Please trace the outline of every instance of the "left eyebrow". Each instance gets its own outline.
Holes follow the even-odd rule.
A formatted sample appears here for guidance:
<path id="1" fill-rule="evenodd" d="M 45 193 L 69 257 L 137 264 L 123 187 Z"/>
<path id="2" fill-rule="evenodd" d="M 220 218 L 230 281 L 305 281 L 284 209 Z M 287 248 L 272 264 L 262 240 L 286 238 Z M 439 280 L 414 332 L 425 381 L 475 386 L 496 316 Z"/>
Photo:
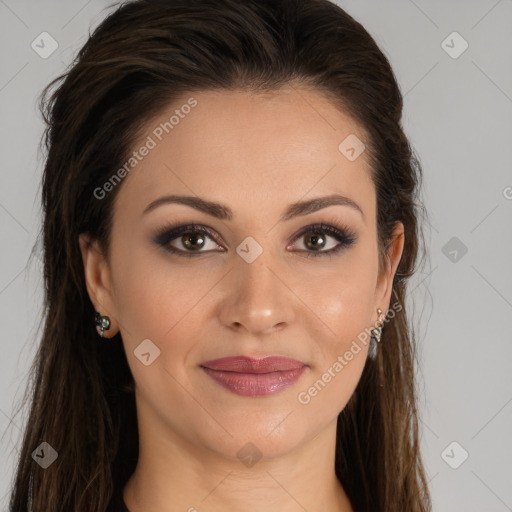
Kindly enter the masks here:
<path id="1" fill-rule="evenodd" d="M 234 216 L 232 210 L 226 205 L 195 196 L 168 195 L 159 198 L 151 202 L 143 211 L 143 215 L 164 204 L 182 204 L 198 210 L 211 216 L 223 220 L 232 220 Z M 297 217 L 307 215 L 330 206 L 337 205 L 347 206 L 359 212 L 365 221 L 364 212 L 356 202 L 348 197 L 337 194 L 319 197 L 309 200 L 298 201 L 289 205 L 280 218 L 280 222 L 287 221 Z"/>

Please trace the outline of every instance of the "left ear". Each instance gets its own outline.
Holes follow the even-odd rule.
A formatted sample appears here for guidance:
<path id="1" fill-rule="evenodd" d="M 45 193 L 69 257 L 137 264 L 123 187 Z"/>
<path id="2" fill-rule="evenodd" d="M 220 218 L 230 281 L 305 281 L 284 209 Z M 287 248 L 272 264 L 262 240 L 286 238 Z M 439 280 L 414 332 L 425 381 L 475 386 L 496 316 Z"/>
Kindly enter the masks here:
<path id="1" fill-rule="evenodd" d="M 88 233 L 81 233 L 78 238 L 81 252 L 84 269 L 84 275 L 87 291 L 96 311 L 103 315 L 109 316 L 111 324 L 109 330 L 105 332 L 104 337 L 109 338 L 113 337 L 119 329 L 111 280 L 111 272 L 106 258 L 99 246 L 97 240 L 93 241 Z"/>
<path id="2" fill-rule="evenodd" d="M 385 268 L 382 270 L 378 280 L 375 297 L 375 313 L 378 307 L 383 310 L 384 316 L 389 309 L 394 277 L 403 252 L 404 242 L 404 227 L 402 223 L 397 221 L 393 232 L 392 237 L 385 254 Z"/>

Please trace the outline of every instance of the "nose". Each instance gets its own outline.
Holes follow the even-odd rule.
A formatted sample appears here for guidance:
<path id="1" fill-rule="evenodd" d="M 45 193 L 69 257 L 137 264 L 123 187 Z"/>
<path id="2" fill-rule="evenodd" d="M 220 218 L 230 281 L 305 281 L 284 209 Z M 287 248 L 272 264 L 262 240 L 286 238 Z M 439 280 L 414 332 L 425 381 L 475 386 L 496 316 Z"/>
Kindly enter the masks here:
<path id="1" fill-rule="evenodd" d="M 220 306 L 220 321 L 228 328 L 239 332 L 246 331 L 255 335 L 267 334 L 284 328 L 293 322 L 297 303 L 300 303 L 287 282 L 289 274 L 273 260 L 269 253 L 263 252 L 253 263 L 248 263 L 241 258 L 235 262 L 235 266 L 227 277 L 226 285 L 229 291 Z"/>

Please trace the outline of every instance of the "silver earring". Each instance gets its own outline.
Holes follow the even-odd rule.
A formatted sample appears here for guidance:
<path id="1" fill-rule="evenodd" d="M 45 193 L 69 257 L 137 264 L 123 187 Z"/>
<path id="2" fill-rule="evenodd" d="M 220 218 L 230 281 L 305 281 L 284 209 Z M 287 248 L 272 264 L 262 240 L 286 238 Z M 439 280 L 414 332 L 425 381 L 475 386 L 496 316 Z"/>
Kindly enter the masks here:
<path id="1" fill-rule="evenodd" d="M 111 324 L 110 319 L 108 316 L 101 316 L 99 312 L 96 312 L 95 318 L 96 328 L 98 332 L 98 333 L 103 339 L 104 335 L 104 331 L 109 329 Z"/>
<path id="2" fill-rule="evenodd" d="M 378 349 L 378 343 L 380 342 L 382 333 L 382 323 L 383 321 L 382 316 L 383 311 L 379 308 L 377 311 L 379 316 L 378 327 L 371 330 L 371 336 L 368 354 L 368 357 L 373 360 L 376 358 Z"/>

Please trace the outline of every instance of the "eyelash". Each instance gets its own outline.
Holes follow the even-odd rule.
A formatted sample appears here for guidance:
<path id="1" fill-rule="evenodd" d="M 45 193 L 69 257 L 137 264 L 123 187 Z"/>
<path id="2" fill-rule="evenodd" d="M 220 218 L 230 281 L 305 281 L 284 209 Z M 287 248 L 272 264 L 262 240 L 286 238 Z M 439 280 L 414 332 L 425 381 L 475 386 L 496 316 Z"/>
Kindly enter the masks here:
<path id="1" fill-rule="evenodd" d="M 211 251 L 192 252 L 177 249 L 168 245 L 182 234 L 205 234 L 217 244 L 216 236 L 213 231 L 204 226 L 194 224 L 182 225 L 176 223 L 165 227 L 158 232 L 153 239 L 155 243 L 171 253 L 183 257 L 192 258 Z M 355 243 L 357 238 L 353 230 L 345 226 L 339 228 L 322 223 L 317 223 L 306 227 L 295 237 L 297 239 L 307 234 L 327 234 L 336 239 L 339 243 L 336 247 L 325 251 L 313 252 L 315 251 L 298 251 L 307 253 L 307 257 L 326 257 L 331 258 L 342 249 L 350 246 Z"/>

